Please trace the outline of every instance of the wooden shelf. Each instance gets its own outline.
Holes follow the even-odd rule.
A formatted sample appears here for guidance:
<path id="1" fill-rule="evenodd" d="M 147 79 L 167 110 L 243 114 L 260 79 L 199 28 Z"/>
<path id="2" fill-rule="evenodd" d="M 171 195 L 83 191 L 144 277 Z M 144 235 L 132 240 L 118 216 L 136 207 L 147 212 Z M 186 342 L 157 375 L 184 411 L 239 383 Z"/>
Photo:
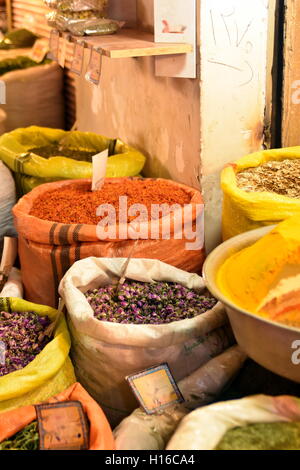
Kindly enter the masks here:
<path id="1" fill-rule="evenodd" d="M 122 29 L 116 34 L 103 36 L 83 37 L 72 36 L 72 42 L 83 42 L 89 47 L 94 47 L 92 48 L 102 47 L 103 55 L 113 59 L 122 58 L 128 58 L 150 56 L 157 56 L 179 54 L 185 54 L 193 52 L 193 46 L 189 44 L 177 43 L 155 43 L 153 34 L 143 32 L 131 29 Z"/>

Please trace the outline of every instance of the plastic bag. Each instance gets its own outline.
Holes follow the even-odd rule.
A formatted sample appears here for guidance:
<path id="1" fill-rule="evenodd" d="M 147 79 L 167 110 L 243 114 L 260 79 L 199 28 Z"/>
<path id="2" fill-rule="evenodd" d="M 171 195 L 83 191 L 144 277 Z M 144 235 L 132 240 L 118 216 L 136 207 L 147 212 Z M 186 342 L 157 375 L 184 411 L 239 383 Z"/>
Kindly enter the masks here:
<path id="1" fill-rule="evenodd" d="M 285 159 L 291 159 L 300 158 L 300 147 L 287 148 L 262 151 L 243 157 L 233 164 L 227 166 L 223 171 L 221 177 L 221 183 L 224 197 L 223 208 L 223 239 L 225 240 L 244 232 L 264 226 L 275 224 L 292 216 L 300 213 L 300 200 L 291 198 L 273 193 L 263 192 L 246 192 L 238 187 L 236 177 L 237 173 L 247 168 L 259 166 L 271 160 L 276 160 L 281 161 Z"/>
<path id="2" fill-rule="evenodd" d="M 72 11 L 74 12 L 90 10 L 96 10 L 104 12 L 107 7 L 108 0 L 44 0 L 44 2 L 49 8 L 54 9 L 58 9 L 62 11 Z"/>
<path id="3" fill-rule="evenodd" d="M 81 403 L 89 421 L 90 429 L 90 437 L 89 450 L 115 450 L 115 444 L 111 429 L 104 414 L 99 406 L 89 395 L 79 383 L 74 383 L 72 386 L 46 401 L 48 403 L 53 403 L 69 401 L 78 401 Z M 36 411 L 34 406 L 23 407 L 0 414 L 0 443 L 9 438 L 21 430 L 26 426 L 36 419 Z"/>
<path id="4" fill-rule="evenodd" d="M 143 370 L 167 362 L 171 369 L 176 381 L 195 371 L 202 365 L 228 348 L 234 340 L 223 307 L 219 304 L 209 311 L 192 319 L 187 319 L 163 325 L 141 325 L 121 324 L 99 321 L 93 316 L 93 311 L 83 293 L 90 289 L 109 284 L 120 276 L 125 259 L 111 259 L 89 258 L 75 263 L 69 270 L 61 282 L 59 292 L 64 301 L 68 311 L 69 325 L 72 338 L 72 355 L 78 379 L 103 408 L 112 424 L 117 424 L 136 408 L 136 401 L 124 377 Z M 126 274 L 127 278 L 146 282 L 161 281 L 178 282 L 189 288 L 204 290 L 204 284 L 202 278 L 195 274 L 188 273 L 156 260 L 131 259 Z"/>
<path id="5" fill-rule="evenodd" d="M 215 400 L 222 391 L 239 371 L 244 363 L 246 356 L 238 346 L 234 346 L 208 362 L 195 372 L 178 383 L 178 386 L 185 400 L 183 404 L 168 408 L 164 412 L 153 415 L 148 415 L 140 408 L 136 409 L 130 416 L 124 419 L 114 431 L 117 450 L 164 450 L 168 442 L 182 418 L 188 414 L 190 410 L 207 404 Z"/>
<path id="6" fill-rule="evenodd" d="M 111 177 L 136 176 L 141 172 L 145 163 L 145 158 L 143 154 L 120 140 L 116 140 L 92 133 L 78 131 L 68 132 L 61 130 L 32 126 L 30 127 L 17 129 L 0 137 L 0 159 L 13 171 L 18 175 L 17 180 L 19 194 L 24 194 L 40 184 L 52 181 L 92 177 L 92 163 L 88 161 L 80 161 L 70 158 L 60 156 L 47 159 L 33 153 L 28 154 L 28 150 L 59 143 L 63 141 L 64 146 L 76 149 L 89 149 L 98 153 L 108 148 L 110 156 L 108 160 L 106 176 Z"/>
<path id="7" fill-rule="evenodd" d="M 136 241 L 129 237 L 125 240 L 114 239 L 100 240 L 97 233 L 97 225 L 91 225 L 71 224 L 67 225 L 44 220 L 30 215 L 32 205 L 43 193 L 75 183 L 82 184 L 82 180 L 73 180 L 47 184 L 38 187 L 22 198 L 13 209 L 15 222 L 19 237 L 19 252 L 26 298 L 37 303 L 44 302 L 52 306 L 58 306 L 58 284 L 66 272 L 74 262 L 91 256 L 106 257 L 125 257 L 132 253 L 132 248 Z M 187 241 L 184 235 L 181 239 L 175 238 L 174 231 L 170 231 L 170 236 L 165 239 L 145 239 L 138 240 L 134 254 L 135 258 L 155 258 L 190 272 L 200 272 L 205 258 L 205 251 L 203 246 L 191 250 L 186 247 Z M 182 187 L 191 195 L 192 209 L 203 202 L 199 191 L 175 182 L 170 182 L 175 188 Z M 198 215 L 194 214 L 186 221 L 193 225 Z M 53 158 L 54 161 L 64 160 L 69 163 L 68 159 Z M 31 167 L 38 167 L 36 158 Z M 57 170 L 56 164 L 51 169 Z M 63 166 L 58 171 L 64 171 Z M 112 180 L 117 183 L 118 179 Z M 86 164 L 85 162 L 74 162 Z M 68 171 L 72 169 L 69 165 Z M 40 159 L 42 163 L 44 159 Z"/>
<path id="8" fill-rule="evenodd" d="M 288 396 L 272 397 L 261 395 L 257 396 L 249 397 L 238 400 L 217 403 L 194 411 L 184 418 L 168 444 L 167 450 L 214 450 L 228 430 L 250 424 L 263 423 L 271 423 L 300 421 L 300 399 Z"/>
<path id="9" fill-rule="evenodd" d="M 32 47 L 38 37 L 30 31 L 26 29 L 19 29 L 6 33 L 0 43 L 0 49 L 8 50 L 6 49 L 12 49 Z"/>
<path id="10" fill-rule="evenodd" d="M 69 14 L 61 13 L 54 11 L 56 12 L 50 12 L 47 16 L 48 25 L 60 31 L 69 32 L 76 36 L 84 36 L 107 35 L 116 33 L 125 23 L 114 20 L 100 17 L 94 12 L 85 12 L 80 15 L 75 13 L 71 15 Z M 84 15 L 84 19 L 79 18 Z"/>
<path id="11" fill-rule="evenodd" d="M 46 400 L 50 397 L 62 391 L 75 382 L 74 370 L 69 357 L 69 352 L 71 343 L 65 319 L 62 315 L 55 330 L 54 337 L 36 357 L 32 362 L 22 369 L 0 377 L 0 413 L 12 409 L 22 406 L 34 404 Z M 12 312 L 32 311 L 42 316 L 48 315 L 50 319 L 54 320 L 58 312 L 50 307 L 34 304 L 20 299 L 12 298 L 0 298 L 0 310 Z"/>

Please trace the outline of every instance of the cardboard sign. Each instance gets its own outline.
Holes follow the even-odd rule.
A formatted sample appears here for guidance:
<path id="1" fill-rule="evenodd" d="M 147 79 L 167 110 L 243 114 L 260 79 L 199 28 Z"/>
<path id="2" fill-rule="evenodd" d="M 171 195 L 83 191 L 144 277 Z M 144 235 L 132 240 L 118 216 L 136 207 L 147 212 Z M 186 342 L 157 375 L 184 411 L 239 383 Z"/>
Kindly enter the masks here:
<path id="1" fill-rule="evenodd" d="M 89 81 L 97 85 L 99 84 L 101 75 L 102 61 L 102 50 L 99 48 L 95 49 L 92 49 L 91 52 L 90 59 L 87 72 L 85 78 Z"/>
<path id="2" fill-rule="evenodd" d="M 92 158 L 93 172 L 92 187 L 92 191 L 100 190 L 104 184 L 107 166 L 107 163 L 109 154 L 109 150 L 107 149 L 102 152 L 93 156 Z"/>
<path id="3" fill-rule="evenodd" d="M 59 42 L 60 36 L 59 31 L 55 30 L 52 30 L 50 34 L 50 42 L 49 46 L 51 57 L 52 60 L 57 61 L 58 61 Z"/>
<path id="4" fill-rule="evenodd" d="M 89 447 L 89 439 L 87 421 L 81 403 L 77 401 L 68 401 L 59 403 L 36 405 L 35 407 L 37 416 L 39 433 L 40 450 L 87 450 Z"/>
<path id="5" fill-rule="evenodd" d="M 173 377 L 167 364 L 163 364 L 156 367 L 151 368 L 134 375 L 126 377 L 126 379 L 129 383 L 136 397 L 147 414 L 154 414 L 161 411 L 170 406 L 184 401 L 183 397 Z"/>
<path id="6" fill-rule="evenodd" d="M 47 39 L 37 39 L 35 43 L 30 54 L 31 59 L 38 63 L 41 63 L 45 58 L 49 51 L 49 43 Z"/>
<path id="7" fill-rule="evenodd" d="M 74 46 L 74 51 L 73 58 L 71 66 L 71 71 L 80 76 L 82 72 L 84 59 L 84 42 L 76 42 Z"/>

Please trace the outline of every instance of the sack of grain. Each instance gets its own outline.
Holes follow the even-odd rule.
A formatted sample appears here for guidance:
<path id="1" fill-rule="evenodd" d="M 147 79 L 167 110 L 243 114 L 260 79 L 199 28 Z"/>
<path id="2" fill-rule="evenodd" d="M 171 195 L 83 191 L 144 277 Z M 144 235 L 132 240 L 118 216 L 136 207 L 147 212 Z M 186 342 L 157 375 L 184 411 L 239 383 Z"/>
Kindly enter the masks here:
<path id="1" fill-rule="evenodd" d="M 223 307 L 214 300 L 214 307 L 206 307 L 205 312 L 193 317 L 187 317 L 187 307 L 181 306 L 180 320 L 169 323 L 155 324 L 154 315 L 159 313 L 159 307 L 155 307 L 150 319 L 145 320 L 146 324 L 130 324 L 131 320 L 118 323 L 115 315 L 113 322 L 98 320 L 84 293 L 99 287 L 108 285 L 121 275 L 126 259 L 113 259 L 87 258 L 74 264 L 61 281 L 59 292 L 67 307 L 72 343 L 72 356 L 77 377 L 90 394 L 96 399 L 105 412 L 113 426 L 117 424 L 137 407 L 137 403 L 125 380 L 127 376 L 167 362 L 177 382 L 181 380 L 211 359 L 224 351 L 234 342 Z M 153 281 L 177 283 L 186 288 L 193 289 L 200 295 L 204 295 L 205 290 L 202 278 L 195 274 L 190 274 L 159 261 L 148 259 L 131 259 L 127 269 L 126 278 L 142 282 L 145 287 L 152 285 L 154 289 L 161 288 Z M 180 300 L 184 305 L 192 305 L 192 300 L 186 300 L 195 295 L 190 293 Z M 176 287 L 173 285 L 168 288 L 173 299 L 177 298 L 175 294 Z M 153 295 L 145 294 L 149 300 Z M 164 321 L 159 317 L 157 323 Z"/>
<path id="2" fill-rule="evenodd" d="M 20 270 L 16 268 L 12 268 L 8 277 L 8 279 L 0 293 L 0 297 L 11 297 L 23 299 L 23 287 L 21 278 L 21 274 Z"/>
<path id="3" fill-rule="evenodd" d="M 300 160 L 300 147 L 290 147 L 292 148 L 277 149 L 262 151 L 243 157 L 236 162 L 227 166 L 222 172 L 221 181 L 224 198 L 223 207 L 223 239 L 225 240 L 244 232 L 264 226 L 278 223 L 292 216 L 300 213 L 300 180 L 299 176 Z M 286 160 L 282 165 L 279 164 Z"/>
<path id="4" fill-rule="evenodd" d="M 0 354 L 0 413 L 16 408 L 41 402 L 64 390 L 76 381 L 72 364 L 69 358 L 70 338 L 64 316 L 60 317 L 53 336 L 36 356 L 33 352 L 39 343 L 32 344 L 32 338 L 28 335 L 38 336 L 38 341 L 45 341 L 40 336 L 39 331 L 44 331 L 44 320 L 35 333 L 32 317 L 48 317 L 47 321 L 54 321 L 59 311 L 45 306 L 30 303 L 20 299 L 4 297 L 0 299 L 0 324 L 5 319 L 2 330 Z M 14 343 L 7 345 L 5 337 L 5 329 L 10 336 L 10 322 L 14 323 L 14 331 L 17 321 L 21 334 L 15 331 Z"/>
<path id="5" fill-rule="evenodd" d="M 91 181 L 87 180 L 66 181 L 46 184 L 38 187 L 18 201 L 13 210 L 16 226 L 19 236 L 19 253 L 26 298 L 37 303 L 45 303 L 54 307 L 58 305 L 58 285 L 63 276 L 74 262 L 91 256 L 104 257 L 127 257 L 134 250 L 134 257 L 158 259 L 186 271 L 200 273 L 205 255 L 201 231 L 198 225 L 197 208 L 203 204 L 199 191 L 172 181 L 159 179 L 151 179 L 107 178 L 101 191 L 91 192 Z M 102 200 L 118 211 L 119 205 L 118 194 L 126 194 L 127 190 L 130 200 L 148 205 L 150 201 L 164 197 L 166 201 L 170 200 L 180 202 L 184 200 L 188 201 L 191 210 L 187 213 L 181 204 L 177 211 L 178 219 L 182 219 L 185 213 L 185 226 L 193 229 L 192 238 L 200 237 L 199 245 L 190 247 L 186 245 L 195 241 L 183 234 L 178 238 L 174 228 L 170 223 L 170 233 L 162 232 L 164 217 L 157 219 L 159 225 L 158 236 L 151 238 L 151 222 L 148 218 L 143 225 L 147 232 L 146 239 L 141 234 L 137 234 L 138 242 L 131 235 L 132 225 L 125 216 L 127 223 L 123 224 L 120 220 L 110 225 L 110 231 L 104 239 L 100 238 L 97 224 L 101 219 L 96 217 L 96 212 Z M 132 205 L 128 201 L 128 208 Z"/>
<path id="6" fill-rule="evenodd" d="M 143 154 L 118 139 L 111 139 L 104 136 L 92 133 L 79 131 L 67 132 L 62 130 L 33 126 L 26 128 L 22 128 L 6 134 L 0 138 L 0 159 L 14 172 L 19 194 L 24 194 L 41 184 L 53 181 L 71 179 L 92 178 L 92 156 L 105 150 L 109 150 L 109 155 L 106 177 L 126 177 L 138 175 L 143 169 L 145 162 L 145 158 Z"/>
<path id="7" fill-rule="evenodd" d="M 5 123 L 5 128 L 6 132 L 19 128 L 31 125 L 53 127 L 55 128 L 64 127 L 64 110 L 63 87 L 63 71 L 55 61 L 48 64 L 35 66 L 22 70 L 17 70 L 6 73 L 0 77 L 1 81 L 5 85 L 6 100 L 6 104 L 1 104 L 0 108 L 6 112 L 7 116 Z"/>

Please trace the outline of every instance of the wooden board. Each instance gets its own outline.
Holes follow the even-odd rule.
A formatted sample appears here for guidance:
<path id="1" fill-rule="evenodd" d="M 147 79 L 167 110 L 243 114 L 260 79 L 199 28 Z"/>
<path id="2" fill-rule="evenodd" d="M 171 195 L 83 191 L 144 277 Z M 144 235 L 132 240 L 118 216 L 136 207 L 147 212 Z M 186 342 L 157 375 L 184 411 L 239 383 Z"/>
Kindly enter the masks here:
<path id="1" fill-rule="evenodd" d="M 300 57 L 299 53 L 300 47 L 300 4 L 299 0 L 288 0 L 286 4 L 285 35 L 284 54 L 284 80 L 283 91 L 282 142 L 282 147 L 300 145 L 300 132 L 299 128 L 300 116 Z"/>
<path id="2" fill-rule="evenodd" d="M 101 47 L 103 51 L 103 55 L 113 59 L 120 58 L 142 57 L 149 56 L 180 54 L 185 54 L 193 51 L 193 46 L 189 44 L 169 44 L 155 43 L 153 34 L 131 29 L 121 29 L 117 34 L 104 36 L 86 37 L 73 37 L 73 41 L 84 41 L 87 46 L 96 48 Z"/>

